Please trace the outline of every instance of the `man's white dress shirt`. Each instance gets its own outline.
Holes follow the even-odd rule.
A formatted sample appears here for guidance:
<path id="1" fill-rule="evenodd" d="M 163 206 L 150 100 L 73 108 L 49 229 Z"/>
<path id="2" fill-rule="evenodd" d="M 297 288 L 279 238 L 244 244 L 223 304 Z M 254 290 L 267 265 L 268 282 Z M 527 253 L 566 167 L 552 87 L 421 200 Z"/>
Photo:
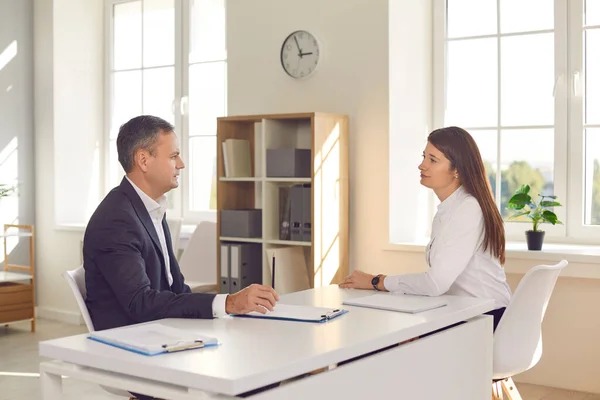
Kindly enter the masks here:
<path id="1" fill-rule="evenodd" d="M 431 238 L 426 251 L 428 271 L 424 273 L 387 276 L 384 281 L 385 288 L 389 291 L 397 291 L 409 294 L 435 296 L 444 294 L 455 295 L 462 295 L 495 300 L 496 308 L 506 307 L 510 301 L 511 291 L 506 281 L 505 272 L 498 259 L 493 256 L 489 250 L 484 252 L 482 246 L 484 235 L 484 222 L 482 210 L 477 200 L 461 186 L 440 204 L 433 222 Z"/>
<path id="2" fill-rule="evenodd" d="M 127 176 L 126 178 L 133 187 L 139 196 L 147 210 L 153 223 L 155 229 L 161 246 L 162 253 L 164 258 L 165 271 L 169 285 L 170 287 L 173 283 L 173 279 L 170 267 L 170 261 L 166 241 L 165 233 L 162 225 L 162 221 L 165 215 L 167 206 L 167 199 L 165 195 L 161 196 L 158 202 L 151 198 L 131 181 Z M 214 317 L 220 317 L 226 315 L 225 308 L 227 294 L 217 294 L 213 300 L 212 307 Z"/>

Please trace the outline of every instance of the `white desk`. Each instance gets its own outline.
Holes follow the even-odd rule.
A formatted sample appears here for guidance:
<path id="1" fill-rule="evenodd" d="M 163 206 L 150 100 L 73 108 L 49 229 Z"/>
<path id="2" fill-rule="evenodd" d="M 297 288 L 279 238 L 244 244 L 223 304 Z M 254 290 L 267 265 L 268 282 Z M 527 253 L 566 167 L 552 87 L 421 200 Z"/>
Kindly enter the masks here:
<path id="1" fill-rule="evenodd" d="M 251 399 L 355 399 L 372 397 L 418 399 L 480 399 L 489 397 L 492 377 L 492 317 L 480 315 L 493 309 L 493 301 L 449 296 L 449 306 L 414 315 L 348 306 L 349 313 L 322 324 L 227 317 L 213 320 L 169 319 L 160 322 L 176 327 L 193 329 L 219 338 L 222 343 L 219 347 L 146 357 L 89 340 L 83 335 L 41 342 L 39 355 L 57 360 L 41 363 L 43 398 L 47 400 L 61 399 L 61 375 L 168 399 L 231 399 L 238 394 L 288 379 L 356 357 L 464 321 L 468 322 L 418 340 L 364 357 L 356 361 L 290 382 L 254 395 Z M 282 296 L 281 302 L 288 304 L 312 304 L 317 306 L 340 307 L 344 298 L 368 295 L 369 291 L 341 290 L 336 285 Z"/>

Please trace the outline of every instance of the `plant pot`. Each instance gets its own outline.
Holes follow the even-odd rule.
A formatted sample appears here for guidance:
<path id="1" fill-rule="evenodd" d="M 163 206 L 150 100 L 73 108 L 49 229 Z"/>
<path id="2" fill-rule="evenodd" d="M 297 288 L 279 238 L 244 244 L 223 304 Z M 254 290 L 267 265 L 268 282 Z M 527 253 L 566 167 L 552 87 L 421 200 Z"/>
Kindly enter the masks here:
<path id="1" fill-rule="evenodd" d="M 545 232 L 543 231 L 534 231 L 530 230 L 525 232 L 527 241 L 528 250 L 538 250 L 536 251 L 542 250 L 543 240 L 544 240 Z"/>

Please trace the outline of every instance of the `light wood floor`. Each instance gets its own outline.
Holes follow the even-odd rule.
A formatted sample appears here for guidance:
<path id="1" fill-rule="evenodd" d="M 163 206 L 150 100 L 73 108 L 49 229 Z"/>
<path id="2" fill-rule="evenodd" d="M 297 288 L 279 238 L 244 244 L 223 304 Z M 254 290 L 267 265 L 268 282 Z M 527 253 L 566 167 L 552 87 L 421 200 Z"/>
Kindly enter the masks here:
<path id="1" fill-rule="evenodd" d="M 12 325 L 7 328 L 0 327 L 0 400 L 33 400 L 41 399 L 38 371 L 38 365 L 42 359 L 38 354 L 38 342 L 50 339 L 78 334 L 87 332 L 85 326 L 77 326 L 45 320 L 38 320 L 37 331 L 34 335 L 29 332 L 29 323 Z M 600 395 L 577 392 L 522 383 L 517 382 L 517 386 L 524 400 L 600 400 Z M 83 399 L 90 400 L 111 399 L 115 400 L 126 398 L 114 396 L 104 391 L 96 385 L 75 380 L 63 379 L 64 400 L 78 400 Z"/>

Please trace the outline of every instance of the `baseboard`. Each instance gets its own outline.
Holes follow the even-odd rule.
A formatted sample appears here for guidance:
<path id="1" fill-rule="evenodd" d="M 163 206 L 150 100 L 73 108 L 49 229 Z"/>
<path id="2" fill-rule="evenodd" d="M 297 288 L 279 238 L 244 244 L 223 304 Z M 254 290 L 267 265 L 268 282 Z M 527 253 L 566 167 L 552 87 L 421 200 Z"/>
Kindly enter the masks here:
<path id="1" fill-rule="evenodd" d="M 80 313 L 45 307 L 36 307 L 36 314 L 37 318 L 39 318 L 57 321 L 74 325 L 82 325 L 85 323 Z"/>

